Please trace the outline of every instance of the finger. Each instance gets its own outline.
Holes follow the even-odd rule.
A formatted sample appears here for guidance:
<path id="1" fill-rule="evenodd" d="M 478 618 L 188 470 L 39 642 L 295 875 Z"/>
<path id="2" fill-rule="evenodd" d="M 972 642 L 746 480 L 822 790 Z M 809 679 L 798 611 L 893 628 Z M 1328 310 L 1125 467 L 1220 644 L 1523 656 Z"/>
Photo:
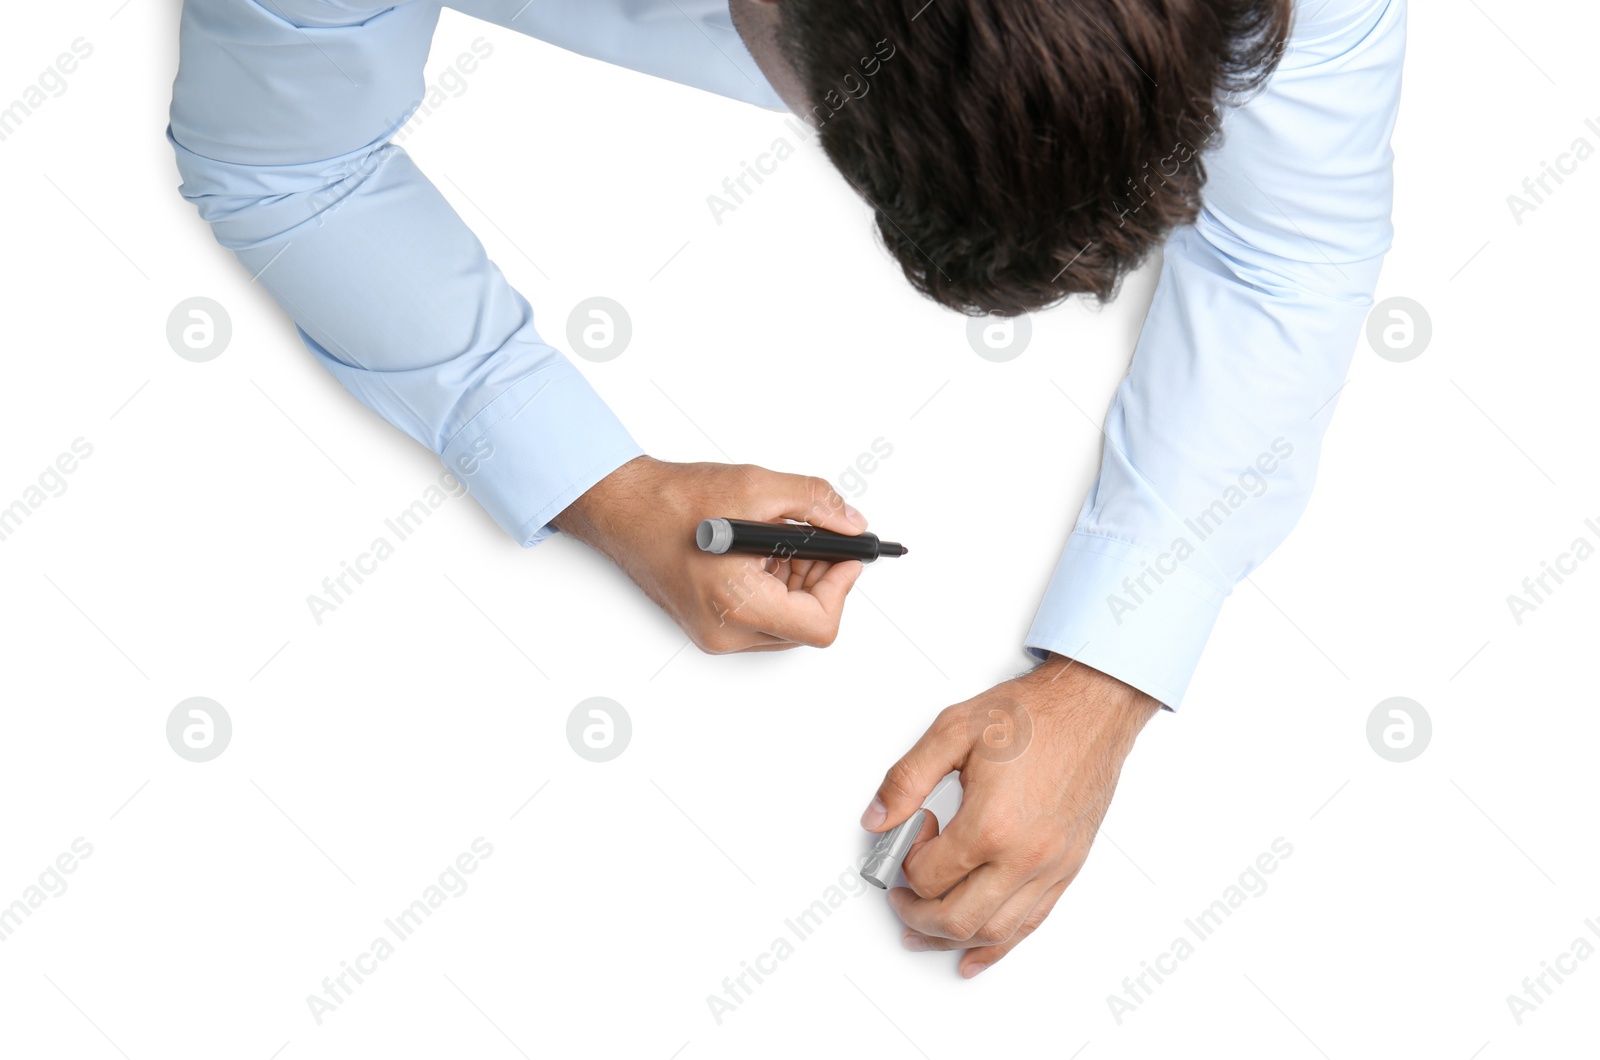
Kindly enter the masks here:
<path id="1" fill-rule="evenodd" d="M 815 585 L 826 573 L 830 565 L 829 561 L 821 560 L 787 560 L 782 562 L 772 572 L 775 576 L 784 581 L 790 592 L 807 591 Z"/>
<path id="2" fill-rule="evenodd" d="M 835 627 L 841 618 L 846 598 L 864 571 L 864 564 L 857 559 L 819 565 L 826 569 L 804 590 L 821 605 L 822 612 L 831 618 Z"/>
<path id="3" fill-rule="evenodd" d="M 861 819 L 861 826 L 869 832 L 881 832 L 906 820 L 921 804 L 945 775 L 964 766 L 970 743 L 962 717 L 948 707 L 940 714 L 909 751 L 890 768 Z"/>
<path id="4" fill-rule="evenodd" d="M 921 898 L 936 898 L 946 893 L 979 867 L 989 861 L 990 847 L 971 834 L 969 829 L 958 829 L 957 825 L 961 820 L 961 809 L 950 824 L 924 842 L 912 846 L 901 866 L 911 889 Z M 967 821 L 975 820 L 970 812 Z"/>
<path id="5" fill-rule="evenodd" d="M 784 584 L 770 576 L 755 586 L 749 598 L 742 604 L 740 618 L 744 625 L 776 637 L 816 647 L 826 647 L 836 639 L 845 598 L 864 567 L 858 560 L 831 565 L 810 591 L 790 592 Z"/>
<path id="6" fill-rule="evenodd" d="M 971 769 L 966 769 L 968 776 L 964 777 L 966 796 L 949 823 L 942 827 L 937 837 L 909 852 L 902 866 L 908 882 L 919 897 L 930 898 L 942 895 L 979 866 L 996 858 L 1001 849 L 990 814 L 985 812 L 984 789 L 971 778 Z"/>
<path id="7" fill-rule="evenodd" d="M 762 493 L 756 500 L 757 509 L 763 513 L 755 517 L 766 520 L 790 519 L 803 521 L 830 531 L 853 536 L 864 530 L 867 525 L 866 519 L 843 499 L 827 481 L 818 477 L 779 473 L 757 468 L 757 474 Z"/>
<path id="8" fill-rule="evenodd" d="M 1016 877 L 993 863 L 977 868 L 946 895 L 938 898 L 921 898 L 908 888 L 893 888 L 888 895 L 890 905 L 906 925 L 921 934 L 960 941 L 977 937 L 1004 905 L 1027 881 Z M 989 944 L 997 940 L 982 936 L 979 944 Z"/>
<path id="9" fill-rule="evenodd" d="M 800 588 L 805 591 L 811 591 L 822 578 L 826 575 L 833 565 L 827 561 L 811 561 L 807 566 Z"/>
<path id="10" fill-rule="evenodd" d="M 976 975 L 1005 956 L 1037 929 L 1049 915 L 1058 900 L 1072 881 L 1072 876 L 1047 890 L 1008 940 L 999 944 L 975 948 L 960 960 L 960 972 L 965 979 Z"/>
<path id="11" fill-rule="evenodd" d="M 903 946 L 914 951 L 931 950 L 940 951 L 991 947 L 1002 944 L 1020 930 L 1029 914 L 1038 904 L 1047 889 L 1042 881 L 1035 879 L 1019 889 L 972 938 L 957 940 L 923 934 L 908 927 L 902 938 Z"/>

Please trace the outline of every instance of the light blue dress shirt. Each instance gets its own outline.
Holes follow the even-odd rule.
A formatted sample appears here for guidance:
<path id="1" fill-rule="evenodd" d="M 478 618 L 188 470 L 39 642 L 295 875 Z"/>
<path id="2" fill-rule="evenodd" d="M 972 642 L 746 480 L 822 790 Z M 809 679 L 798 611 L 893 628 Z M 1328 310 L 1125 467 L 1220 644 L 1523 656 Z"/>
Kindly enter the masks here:
<path id="1" fill-rule="evenodd" d="M 1058 652 L 1111 674 L 1177 707 L 1227 593 L 1285 537 L 1313 487 L 1321 435 L 1346 372 L 1391 236 L 1391 132 L 1397 111 L 1404 46 L 1405 0 L 1313 0 L 1298 6 L 1291 47 L 1266 89 L 1224 115 L 1221 146 L 1210 153 L 1202 216 L 1169 237 L 1159 283 L 1127 376 L 1106 419 L 1103 463 L 1025 642 L 1030 653 Z M 388 143 L 424 99 L 423 67 L 441 6 L 437 0 L 185 0 L 169 135 L 187 199 L 294 320 L 304 344 L 358 399 L 441 457 L 503 528 L 524 546 L 552 534 L 550 520 L 602 477 L 643 451 L 572 364 L 535 331 L 533 310 L 488 258 L 480 242 L 401 147 Z M 783 108 L 731 25 L 725 0 L 459 0 L 447 6 L 589 56 L 776 110 Z"/>

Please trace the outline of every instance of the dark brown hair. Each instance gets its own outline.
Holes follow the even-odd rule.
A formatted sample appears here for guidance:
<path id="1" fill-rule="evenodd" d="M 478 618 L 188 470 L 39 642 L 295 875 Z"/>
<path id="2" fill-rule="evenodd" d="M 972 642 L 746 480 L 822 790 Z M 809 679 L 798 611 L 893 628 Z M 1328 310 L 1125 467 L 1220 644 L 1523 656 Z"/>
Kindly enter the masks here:
<path id="1" fill-rule="evenodd" d="M 1110 300 L 1126 272 L 1140 264 L 1172 228 L 1195 219 L 1205 174 L 1201 153 L 1217 140 L 1218 106 L 1263 84 L 1276 66 L 1290 30 L 1289 0 L 783 0 L 780 43 L 806 89 L 812 109 L 805 115 L 835 166 L 875 210 L 879 235 L 915 288 L 946 306 L 971 314 L 1014 315 L 1052 305 L 1077 292 Z"/>

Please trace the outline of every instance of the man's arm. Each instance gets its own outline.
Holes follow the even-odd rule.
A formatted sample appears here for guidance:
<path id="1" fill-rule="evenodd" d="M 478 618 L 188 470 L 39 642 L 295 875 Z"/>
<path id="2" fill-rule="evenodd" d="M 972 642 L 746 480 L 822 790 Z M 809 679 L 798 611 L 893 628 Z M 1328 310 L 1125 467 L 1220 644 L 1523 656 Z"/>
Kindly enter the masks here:
<path id="1" fill-rule="evenodd" d="M 422 71 L 441 7 L 433 0 L 185 0 L 169 135 L 187 198 L 249 272 L 291 315 L 307 348 L 354 396 L 440 457 L 514 541 L 531 546 L 553 533 L 555 519 L 623 565 L 703 649 L 715 651 L 830 643 L 860 564 L 767 563 L 752 557 L 707 557 L 693 550 L 693 527 L 704 510 L 756 519 L 800 518 L 845 534 L 866 525 L 823 480 L 740 466 L 671 464 L 649 459 L 576 368 L 535 331 L 533 310 L 489 259 L 481 243 L 404 151 L 389 142 L 423 97 Z M 535 22 L 580 44 L 585 11 L 597 36 L 614 29 L 628 4 L 564 5 L 544 6 Z M 696 40 L 717 55 L 695 24 L 674 13 L 681 53 Z M 742 85 L 762 102 L 761 87 L 736 69 L 722 74 L 729 92 Z M 482 3 L 486 15 L 528 6 Z M 624 50 L 614 41 L 606 56 L 617 60 Z M 587 515 L 605 500 L 606 517 Z"/>
<path id="2" fill-rule="evenodd" d="M 572 364 L 538 336 L 531 308 L 488 258 L 480 242 L 402 148 L 387 143 L 423 97 L 422 71 L 440 9 L 432 2 L 338 4 L 301 0 L 187 0 L 181 25 L 180 60 L 168 132 L 183 180 L 181 191 L 263 287 L 292 315 L 305 346 L 358 399 L 435 453 L 517 543 L 531 545 L 551 533 L 550 518 L 641 449 Z"/>
<path id="3" fill-rule="evenodd" d="M 1295 24 L 1289 48 L 1265 91 L 1223 119 L 1223 144 L 1208 156 L 1204 207 L 1196 223 L 1175 232 L 1166 246 L 1162 273 L 1127 375 L 1106 418 L 1103 462 L 1025 642 L 1033 654 L 1061 653 L 1129 683 L 1175 709 L 1182 698 L 1225 596 L 1281 542 L 1300 515 L 1312 489 L 1324 432 L 1349 365 L 1391 235 L 1392 159 L 1389 143 L 1399 101 L 1405 18 L 1405 0 L 1327 0 L 1307 5 L 1315 21 Z"/>
<path id="4" fill-rule="evenodd" d="M 1174 232 L 1130 372 L 1108 417 L 1102 468 L 1026 642 L 1040 667 L 942 712 L 915 747 L 889 770 L 862 823 L 871 832 L 905 821 L 946 771 L 961 769 L 964 797 L 959 811 L 934 834 L 930 824 L 903 864 L 909 886 L 889 892 L 910 949 L 962 949 L 961 974 L 970 977 L 1006 955 L 1041 924 L 1083 865 L 1137 734 L 1159 705 L 1178 705 L 1225 594 L 1287 534 L 1310 493 L 1326 409 L 1343 380 L 1391 233 L 1391 132 L 1397 110 L 1404 45 L 1405 0 L 1313 0 L 1315 20 L 1295 26 L 1289 51 L 1264 91 L 1225 117 L 1223 145 L 1207 157 L 1206 207 L 1196 224 Z"/>

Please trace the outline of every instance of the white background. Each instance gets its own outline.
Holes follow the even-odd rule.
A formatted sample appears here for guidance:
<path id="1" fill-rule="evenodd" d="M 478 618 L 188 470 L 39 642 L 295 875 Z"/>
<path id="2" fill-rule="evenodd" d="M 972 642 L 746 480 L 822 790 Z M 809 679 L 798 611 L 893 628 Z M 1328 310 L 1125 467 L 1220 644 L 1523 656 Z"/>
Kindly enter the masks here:
<path id="1" fill-rule="evenodd" d="M 908 954 L 880 892 L 849 899 L 720 1025 L 705 1002 L 845 872 L 867 844 L 855 822 L 886 768 L 940 710 L 1024 668 L 1020 642 L 1100 456 L 1099 420 L 1124 369 L 1155 275 L 1147 268 L 1105 312 L 1070 305 L 1036 316 L 1031 346 L 1007 364 L 976 357 L 960 318 L 916 297 L 871 236 L 868 211 L 808 144 L 719 226 L 705 197 L 787 130 L 780 116 L 594 63 L 447 11 L 429 70 L 487 37 L 495 53 L 406 144 L 540 313 L 541 332 L 562 346 L 570 307 L 600 293 L 629 308 L 635 338 L 617 361 L 579 364 L 650 452 L 671 459 L 732 459 L 837 479 L 879 437 L 893 447 L 855 503 L 913 554 L 867 570 L 830 650 L 704 657 L 625 578 L 570 539 L 520 550 L 468 499 L 451 500 L 319 626 L 305 601 L 438 477 L 437 460 L 358 404 L 312 361 L 284 316 L 185 204 L 163 131 L 175 64 L 176 0 L 13 5 L 0 46 L 0 99 L 11 100 L 79 36 L 95 53 L 0 149 L 6 338 L 0 505 L 14 501 L 79 436 L 94 452 L 0 549 L 5 655 L 0 905 L 16 900 L 78 836 L 94 851 L 0 946 L 0 1054 L 22 1057 L 675 1056 L 979 1056 L 1559 1057 L 1592 1054 L 1600 960 L 1588 960 L 1518 1026 L 1505 1001 L 1600 918 L 1595 828 L 1593 653 L 1600 561 L 1590 560 L 1518 626 L 1505 599 L 1600 516 L 1594 461 L 1594 243 L 1600 158 L 1587 162 L 1519 225 L 1505 198 L 1600 119 L 1594 51 L 1600 16 L 1586 3 L 1414 2 L 1397 152 L 1396 239 L 1377 295 L 1415 298 L 1432 315 L 1433 342 L 1417 360 L 1393 364 L 1362 345 L 1333 422 L 1316 497 L 1291 538 L 1229 601 L 1181 712 L 1156 716 L 1138 743 L 1089 864 L 1038 934 L 973 982 L 957 977 L 954 954 Z M 305 1003 L 479 836 L 494 855 L 321 1026 Z M 1279 836 L 1294 849 L 1254 897 L 1120 1025 L 1106 1003 Z M 611 763 L 583 761 L 564 738 L 568 712 L 591 695 L 615 698 L 632 716 L 633 742 Z M 176 357 L 164 333 L 173 306 L 199 294 L 225 305 L 235 332 L 224 355 L 201 365 Z M 215 698 L 233 718 L 233 741 L 214 762 L 185 762 L 166 743 L 166 717 L 189 696 Z M 1395 765 L 1367 745 L 1367 714 L 1396 694 L 1424 704 L 1435 730 L 1421 757 Z M 1002 554 L 973 555 L 966 528 L 1006 520 L 1019 530 Z"/>

